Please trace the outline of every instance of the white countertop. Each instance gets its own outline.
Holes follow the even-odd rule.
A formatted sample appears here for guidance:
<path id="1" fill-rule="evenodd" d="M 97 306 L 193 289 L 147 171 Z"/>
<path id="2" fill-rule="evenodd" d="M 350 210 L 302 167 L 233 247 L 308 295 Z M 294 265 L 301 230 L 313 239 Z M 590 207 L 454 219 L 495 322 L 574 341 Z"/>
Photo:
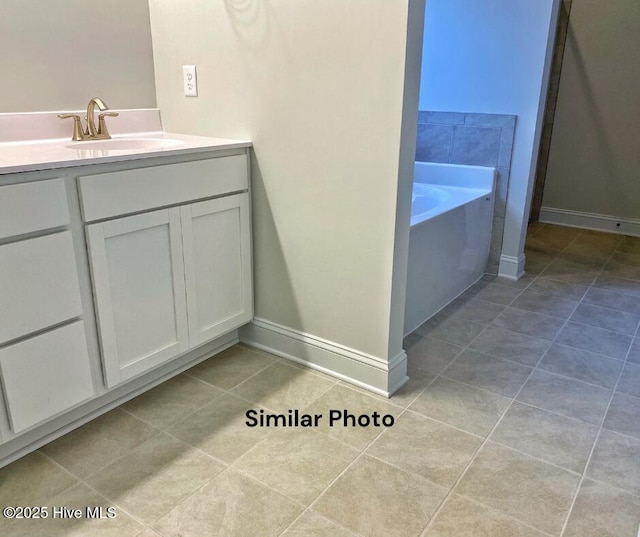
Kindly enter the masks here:
<path id="1" fill-rule="evenodd" d="M 112 136 L 113 140 L 143 139 L 148 140 L 166 140 L 173 144 L 163 147 L 118 149 L 94 149 L 91 141 L 72 142 L 70 138 L 0 143 L 0 174 L 62 168 L 82 165 L 115 162 L 162 156 L 169 156 L 218 150 L 251 147 L 250 141 L 224 139 L 159 132 L 146 132 Z"/>
<path id="2" fill-rule="evenodd" d="M 251 141 L 205 137 L 163 132 L 159 109 L 118 109 L 119 117 L 109 118 L 108 126 L 114 143 L 112 148 L 105 149 L 112 141 L 71 141 L 72 123 L 68 120 L 59 120 L 57 111 L 17 113 L 0 113 L 0 175 L 4 174 L 124 161 L 163 156 L 173 156 L 218 150 L 251 147 Z M 72 112 L 84 116 L 85 111 L 77 110 Z"/>

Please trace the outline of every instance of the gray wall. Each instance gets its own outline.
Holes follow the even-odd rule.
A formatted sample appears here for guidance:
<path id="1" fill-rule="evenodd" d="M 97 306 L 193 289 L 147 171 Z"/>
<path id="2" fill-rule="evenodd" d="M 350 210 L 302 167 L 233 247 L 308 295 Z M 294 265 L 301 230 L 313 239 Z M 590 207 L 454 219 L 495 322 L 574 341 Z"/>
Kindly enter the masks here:
<path id="1" fill-rule="evenodd" d="M 148 1 L 144 0 L 2 0 L 0 11 L 0 112 L 20 112 L 83 109 L 91 97 L 100 95 L 111 108 L 136 108 L 155 107 L 156 101 Z"/>
<path id="2" fill-rule="evenodd" d="M 524 244 L 537 162 L 539 141 L 542 128 L 547 85 L 560 0 L 428 0 L 425 20 L 423 61 L 420 102 L 420 110 L 471 111 L 495 114 L 513 114 L 518 117 L 517 134 L 514 140 L 510 190 L 505 218 L 505 228 L 500 272 L 505 276 L 518 277 L 524 269 Z"/>
<path id="3" fill-rule="evenodd" d="M 640 64 L 637 59 L 640 48 L 640 2 L 636 0 L 617 0 L 613 2 L 598 0 L 580 0 L 572 3 L 549 159 L 543 199 L 543 209 L 548 208 L 634 219 L 640 218 L 640 153 L 638 149 L 640 108 Z"/>
<path id="4" fill-rule="evenodd" d="M 256 318 L 331 341 L 385 361 L 401 352 L 403 303 L 405 290 L 400 280 L 406 275 L 406 265 L 413 144 L 409 155 L 402 152 L 403 104 L 407 47 L 409 17 L 424 9 L 424 1 L 339 0 L 270 2 L 259 0 L 240 2 L 192 0 L 186 8 L 178 1 L 150 0 L 158 99 L 165 127 L 170 131 L 253 140 L 255 159 L 252 163 L 255 305 Z M 180 76 L 182 64 L 197 64 L 199 97 L 184 98 Z M 184 27 L 190 29 L 190 39 L 182 39 Z M 404 267 L 396 260 L 404 252 Z M 417 79 L 419 65 L 411 66 Z"/>
<path id="5" fill-rule="evenodd" d="M 496 167 L 498 173 L 490 256 L 487 271 L 494 274 L 498 272 L 504 227 L 516 120 L 515 115 L 419 111 L 416 160 L 421 161 Z"/>

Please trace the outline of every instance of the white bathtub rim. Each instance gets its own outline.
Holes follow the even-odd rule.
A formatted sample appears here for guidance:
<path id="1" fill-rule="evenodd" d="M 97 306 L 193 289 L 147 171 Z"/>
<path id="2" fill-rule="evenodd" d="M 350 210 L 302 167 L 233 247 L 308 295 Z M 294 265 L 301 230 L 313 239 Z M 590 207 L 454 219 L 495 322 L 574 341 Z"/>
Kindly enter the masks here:
<path id="1" fill-rule="evenodd" d="M 420 183 L 421 185 L 432 186 L 439 189 L 446 190 L 454 194 L 448 198 L 445 202 L 426 212 L 411 215 L 410 226 L 412 228 L 437 217 L 441 215 L 484 197 L 490 200 L 492 195 L 492 190 L 484 188 L 472 188 L 426 183 Z"/>
<path id="2" fill-rule="evenodd" d="M 493 191 L 497 172 L 496 167 L 486 166 L 480 166 L 414 161 L 414 183 L 423 183 L 441 186 L 453 186 L 464 187 L 487 188 Z"/>

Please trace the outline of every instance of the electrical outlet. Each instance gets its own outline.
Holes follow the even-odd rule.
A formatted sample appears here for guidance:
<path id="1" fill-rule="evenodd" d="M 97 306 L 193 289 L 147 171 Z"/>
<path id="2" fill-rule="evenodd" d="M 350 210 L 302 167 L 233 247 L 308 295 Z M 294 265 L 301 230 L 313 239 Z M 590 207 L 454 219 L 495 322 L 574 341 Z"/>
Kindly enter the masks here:
<path id="1" fill-rule="evenodd" d="M 197 88 L 196 65 L 183 65 L 183 73 L 184 95 L 196 97 L 198 95 Z"/>

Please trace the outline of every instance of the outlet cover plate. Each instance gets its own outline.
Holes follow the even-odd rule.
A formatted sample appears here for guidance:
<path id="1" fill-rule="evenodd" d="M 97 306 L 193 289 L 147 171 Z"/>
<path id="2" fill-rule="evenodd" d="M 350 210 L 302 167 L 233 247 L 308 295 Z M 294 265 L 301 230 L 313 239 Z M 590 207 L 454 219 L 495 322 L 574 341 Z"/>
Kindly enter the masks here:
<path id="1" fill-rule="evenodd" d="M 198 93 L 197 88 L 196 65 L 183 65 L 183 73 L 184 95 L 192 97 L 197 97 Z"/>

